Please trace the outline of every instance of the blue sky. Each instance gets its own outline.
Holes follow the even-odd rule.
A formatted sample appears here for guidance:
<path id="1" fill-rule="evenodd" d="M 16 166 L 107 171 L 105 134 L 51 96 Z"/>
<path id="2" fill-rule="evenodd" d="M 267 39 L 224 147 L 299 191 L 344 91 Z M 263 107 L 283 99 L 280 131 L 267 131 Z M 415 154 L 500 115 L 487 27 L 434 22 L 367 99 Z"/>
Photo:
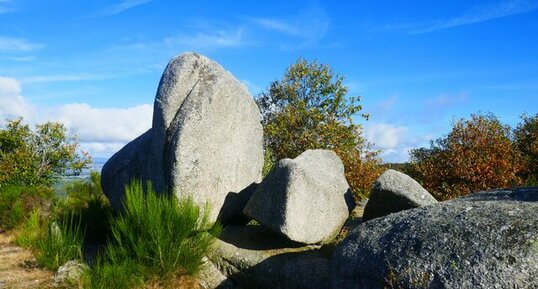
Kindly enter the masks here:
<path id="1" fill-rule="evenodd" d="M 153 100 L 160 76 L 170 58 L 185 51 L 197 51 L 215 60 L 246 84 L 254 96 L 282 75 L 285 69 L 299 57 L 328 64 L 345 78 L 351 95 L 361 95 L 364 111 L 371 114 L 370 120 L 363 123 L 365 136 L 383 151 L 385 161 L 406 161 L 410 148 L 428 145 L 428 141 L 448 133 L 452 119 L 469 117 L 471 113 L 492 112 L 508 125 L 516 125 L 522 113 L 537 114 L 538 104 L 538 0 L 474 1 L 294 1 L 173 1 L 151 0 L 75 1 L 0 0 L 0 118 L 5 119 L 23 115 L 28 122 L 61 121 L 78 135 L 83 147 L 95 156 L 109 156 L 126 143 L 150 127 Z"/>

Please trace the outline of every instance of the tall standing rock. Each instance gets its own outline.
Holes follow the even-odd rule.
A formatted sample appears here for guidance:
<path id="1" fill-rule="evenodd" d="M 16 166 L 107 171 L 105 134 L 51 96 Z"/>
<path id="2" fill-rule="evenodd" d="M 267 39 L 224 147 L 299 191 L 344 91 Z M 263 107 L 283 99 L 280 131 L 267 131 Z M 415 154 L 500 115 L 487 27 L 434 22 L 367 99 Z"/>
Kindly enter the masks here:
<path id="1" fill-rule="evenodd" d="M 212 207 L 210 220 L 216 220 L 228 194 L 237 194 L 252 184 L 260 181 L 263 162 L 263 135 L 259 111 L 252 97 L 241 83 L 214 61 L 195 53 L 186 53 L 171 60 L 162 76 L 155 100 L 151 139 L 145 148 L 137 150 L 135 155 L 124 153 L 119 157 L 114 156 L 111 160 L 125 158 L 140 159 L 135 167 L 140 169 L 132 173 L 133 177 L 138 175 L 144 180 L 150 180 L 157 192 L 172 191 L 179 197 L 190 195 L 200 205 L 207 203 Z M 111 183 L 104 183 L 103 188 L 111 200 L 117 199 L 112 196 L 124 193 L 115 188 L 112 192 L 106 187 Z M 115 181 L 111 174 L 110 166 L 103 167 L 103 180 Z"/>

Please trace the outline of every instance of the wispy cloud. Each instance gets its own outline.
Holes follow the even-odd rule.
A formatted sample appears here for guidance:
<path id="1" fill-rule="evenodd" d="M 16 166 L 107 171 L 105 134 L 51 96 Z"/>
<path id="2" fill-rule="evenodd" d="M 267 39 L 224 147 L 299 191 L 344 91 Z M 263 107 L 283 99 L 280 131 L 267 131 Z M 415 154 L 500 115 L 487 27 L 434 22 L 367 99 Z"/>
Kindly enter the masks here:
<path id="1" fill-rule="evenodd" d="M 101 75 L 83 74 L 79 75 L 76 74 L 72 75 L 55 75 L 37 76 L 33 76 L 21 79 L 21 83 L 49 83 L 58 82 L 79 81 L 84 81 L 99 80 L 113 78 L 110 76 Z"/>
<path id="2" fill-rule="evenodd" d="M 199 31 L 190 35 L 184 35 L 166 38 L 163 43 L 166 46 L 186 46 L 190 48 L 219 48 L 236 47 L 248 45 L 248 42 L 245 37 L 245 28 L 241 26 L 228 29 L 211 29 L 211 31 Z"/>
<path id="3" fill-rule="evenodd" d="M 28 62 L 35 61 L 36 59 L 36 57 L 32 55 L 27 55 L 29 56 L 18 56 L 8 57 L 2 58 L 10 61 L 19 62 Z"/>
<path id="4" fill-rule="evenodd" d="M 492 4 L 485 6 L 477 6 L 467 11 L 461 16 L 454 18 L 436 21 L 410 31 L 409 34 L 417 34 L 426 33 L 449 28 L 480 23 L 504 17 L 511 16 L 528 12 L 538 9 L 538 2 L 526 0 L 512 0 L 510 1 L 505 1 Z"/>
<path id="5" fill-rule="evenodd" d="M 330 27 L 330 19 L 324 9 L 318 6 L 313 6 L 306 9 L 306 11 L 293 17 L 285 18 L 251 18 L 250 20 L 255 24 L 264 29 L 301 39 L 301 43 L 295 48 L 305 48 L 319 43 L 319 41 L 325 37 Z"/>
<path id="6" fill-rule="evenodd" d="M 433 109 L 443 109 L 452 106 L 463 104 L 469 101 L 469 91 L 462 91 L 457 93 L 447 93 L 441 94 L 435 97 L 426 99 L 426 108 L 429 112 Z"/>
<path id="7" fill-rule="evenodd" d="M 149 2 L 153 0 L 124 0 L 119 3 L 110 6 L 104 9 L 101 13 L 102 15 L 106 15 L 110 16 L 113 15 L 118 14 L 124 11 L 132 8 Z"/>
<path id="8" fill-rule="evenodd" d="M 24 52 L 38 50 L 44 48 L 45 46 L 44 44 L 34 43 L 28 41 L 24 39 L 17 38 L 1 37 L 0 35 L 0 51 L 22 51 Z"/>

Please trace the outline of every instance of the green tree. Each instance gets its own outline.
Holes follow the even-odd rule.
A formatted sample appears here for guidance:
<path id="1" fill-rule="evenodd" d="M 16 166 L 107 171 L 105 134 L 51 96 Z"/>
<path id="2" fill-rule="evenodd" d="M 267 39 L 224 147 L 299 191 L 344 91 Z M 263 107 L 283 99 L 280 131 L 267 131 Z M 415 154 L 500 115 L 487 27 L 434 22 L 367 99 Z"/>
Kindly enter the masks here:
<path id="1" fill-rule="evenodd" d="M 502 188 L 520 185 L 522 181 L 519 175 L 525 167 L 519 152 L 512 143 L 512 133 L 510 127 L 504 125 L 493 114 L 479 115 L 473 114 L 469 120 L 461 119 L 455 122 L 451 131 L 448 135 L 431 142 L 430 148 L 420 148 L 411 151 L 412 176 L 416 178 L 428 190 L 438 199 L 443 200 L 449 199 L 473 192 L 495 188 Z"/>
<path id="2" fill-rule="evenodd" d="M 524 114 L 521 117 L 522 121 L 516 128 L 514 131 L 514 142 L 517 148 L 525 159 L 527 167 L 521 175 L 528 185 L 532 185 L 534 186 L 538 185 L 538 114 L 531 116 Z"/>
<path id="3" fill-rule="evenodd" d="M 372 151 L 370 145 L 362 135 L 362 127 L 353 121 L 353 116 L 358 116 L 364 119 L 368 119 L 368 114 L 361 114 L 360 97 L 351 97 L 347 95 L 348 91 L 347 87 L 343 85 L 343 77 L 333 73 L 329 66 L 300 59 L 289 67 L 281 80 L 272 82 L 267 92 L 262 93 L 257 99 L 262 115 L 262 122 L 264 126 L 266 157 L 265 174 L 272 167 L 277 160 L 284 158 L 294 158 L 304 151 L 310 149 L 332 149 L 339 155 L 343 162 L 346 170 L 346 176 L 352 190 L 356 196 L 364 196 L 370 189 L 371 185 L 381 172 L 380 161 L 377 151 Z"/>
<path id="4" fill-rule="evenodd" d="M 0 185 L 39 186 L 50 186 L 57 177 L 65 175 L 77 175 L 91 163 L 91 158 L 87 153 L 78 151 L 78 145 L 76 138 L 67 134 L 67 130 L 61 123 L 50 122 L 36 125 L 35 130 L 31 130 L 28 125 L 22 123 L 22 118 L 15 120 L 8 120 L 5 128 L 0 129 Z"/>

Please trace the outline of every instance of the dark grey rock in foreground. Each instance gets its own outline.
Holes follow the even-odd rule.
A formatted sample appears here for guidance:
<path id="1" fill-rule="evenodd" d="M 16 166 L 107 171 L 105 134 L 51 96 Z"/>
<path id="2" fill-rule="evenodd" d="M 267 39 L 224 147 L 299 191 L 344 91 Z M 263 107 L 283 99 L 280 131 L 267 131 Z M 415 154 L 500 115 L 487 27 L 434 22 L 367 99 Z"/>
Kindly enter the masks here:
<path id="1" fill-rule="evenodd" d="M 246 87 L 214 61 L 195 53 L 186 53 L 171 60 L 162 76 L 155 100 L 152 129 L 124 147 L 105 164 L 102 171 L 102 183 L 104 192 L 115 209 L 121 208 L 125 185 L 135 178 L 145 181 L 150 181 L 157 192 L 173 191 L 179 197 L 190 195 L 198 205 L 203 205 L 208 203 L 211 207 L 210 221 L 215 221 L 219 215 L 236 217 L 235 212 L 221 212 L 223 207 L 241 211 L 236 204 L 224 204 L 225 200 L 238 200 L 244 203 L 242 191 L 254 183 L 260 182 L 263 163 L 263 135 L 259 111 L 252 97 L 248 92 Z"/>
<path id="2" fill-rule="evenodd" d="M 355 229 L 339 246 L 334 253 L 331 265 L 331 288 L 382 288 L 386 286 L 394 288 L 538 288 L 538 188 L 528 188 L 477 193 L 467 197 L 393 214 L 364 223 Z"/>
<path id="3" fill-rule="evenodd" d="M 329 285 L 329 260 L 320 253 L 317 246 L 310 245 L 306 246 L 289 240 L 261 226 L 229 226 L 221 235 L 215 245 L 215 250 L 210 259 L 220 271 L 228 277 L 223 286 L 228 286 L 231 280 L 238 288 L 249 289 L 326 289 Z"/>
<path id="4" fill-rule="evenodd" d="M 286 236 L 291 240 L 307 244 L 311 244 L 329 241 L 338 234 L 353 207 L 352 197 L 345 177 L 343 164 L 334 151 L 326 150 L 307 150 L 294 159 L 282 159 L 257 188 L 244 209 L 244 213 L 271 229 Z"/>
<path id="5" fill-rule="evenodd" d="M 417 182 L 407 175 L 397 171 L 389 169 L 380 176 L 373 185 L 369 199 L 364 211 L 363 220 L 364 221 L 388 215 L 389 214 L 405 210 L 432 204 L 437 203 L 434 197 Z"/>

